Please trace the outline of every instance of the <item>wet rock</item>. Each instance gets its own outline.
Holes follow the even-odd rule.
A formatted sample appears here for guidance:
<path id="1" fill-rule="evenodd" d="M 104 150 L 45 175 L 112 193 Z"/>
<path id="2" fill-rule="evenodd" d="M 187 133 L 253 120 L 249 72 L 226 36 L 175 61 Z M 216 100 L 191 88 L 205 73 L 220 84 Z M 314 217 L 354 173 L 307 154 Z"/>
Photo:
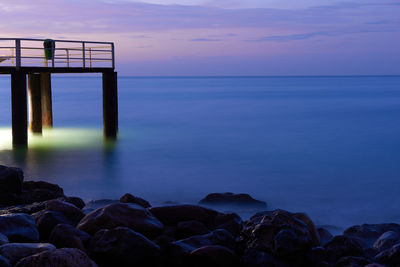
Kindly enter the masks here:
<path id="1" fill-rule="evenodd" d="M 200 206 L 201 205 L 215 205 L 220 206 L 227 205 L 242 206 L 260 208 L 266 208 L 267 205 L 266 202 L 254 199 L 254 198 L 247 194 L 236 194 L 228 192 L 229 193 L 213 193 L 206 196 L 206 197 L 199 201 Z"/>
<path id="2" fill-rule="evenodd" d="M 261 219 L 255 216 L 252 221 L 250 221 L 246 224 L 246 228 L 243 232 L 243 238 L 246 243 L 248 249 L 254 249 L 272 253 L 277 252 L 275 245 L 281 242 L 276 243 L 275 240 L 276 235 L 282 230 L 291 230 L 296 240 L 291 244 L 296 247 L 292 249 L 299 253 L 310 249 L 314 246 L 318 246 L 318 243 L 314 240 L 313 231 L 305 222 L 299 219 L 292 213 L 281 210 L 277 210 L 267 213 Z"/>
<path id="3" fill-rule="evenodd" d="M 363 248 L 360 244 L 356 238 L 345 236 L 335 236 L 331 241 L 324 246 L 327 252 L 328 256 L 331 261 L 335 262 L 341 258 L 347 256 L 355 256 L 360 257 L 364 256 L 363 249 Z"/>
<path id="4" fill-rule="evenodd" d="M 76 206 L 77 208 L 82 209 L 85 207 L 85 203 L 81 198 L 77 197 L 67 197 L 66 196 L 65 201 L 72 204 Z"/>
<path id="5" fill-rule="evenodd" d="M 329 242 L 333 239 L 333 235 L 326 229 L 322 227 L 318 227 L 317 230 L 318 233 L 320 238 L 321 245 L 323 246 Z"/>
<path id="6" fill-rule="evenodd" d="M 374 259 L 376 262 L 387 265 L 392 266 L 400 266 L 400 243 L 393 246 L 393 247 L 378 254 Z"/>
<path id="7" fill-rule="evenodd" d="M 274 238 L 273 252 L 275 256 L 282 257 L 288 257 L 297 252 L 301 246 L 298 242 L 299 241 L 298 237 L 293 230 L 287 229 L 283 229 L 276 234 Z"/>
<path id="8" fill-rule="evenodd" d="M 0 246 L 5 244 L 9 243 L 9 241 L 7 237 L 7 236 L 4 235 L 0 233 Z"/>
<path id="9" fill-rule="evenodd" d="M 242 257 L 242 261 L 243 267 L 277 267 L 279 266 L 275 258 L 270 255 L 267 253 L 260 251 L 252 249 L 249 249 L 244 253 Z"/>
<path id="10" fill-rule="evenodd" d="M 34 220 L 32 216 L 25 214 L 9 214 L 7 215 L 0 215 L 0 233 L 6 236 L 12 242 L 38 242 L 39 238 L 39 233 Z"/>
<path id="11" fill-rule="evenodd" d="M 231 214 L 218 214 L 215 218 L 213 224 L 211 228 L 214 229 L 224 229 L 228 231 L 233 235 L 235 236 L 239 236 L 243 228 L 243 223 L 242 219 L 238 215 L 234 213 L 229 213 Z"/>
<path id="12" fill-rule="evenodd" d="M 92 200 L 88 202 L 82 210 L 85 214 L 87 214 L 93 211 L 111 204 L 119 203 L 121 201 L 117 200 L 105 199 L 102 199 L 98 200 Z"/>
<path id="13" fill-rule="evenodd" d="M 65 224 L 76 225 L 76 223 L 70 220 L 66 217 L 60 212 L 43 210 L 43 211 L 33 214 L 33 216 L 35 219 L 37 227 L 39 231 L 41 240 L 48 240 L 50 234 L 56 225 L 61 224 Z"/>
<path id="14" fill-rule="evenodd" d="M 381 252 L 377 249 L 372 247 L 370 248 L 364 248 L 363 252 L 365 257 L 370 258 L 374 258 L 376 255 L 380 253 Z"/>
<path id="15" fill-rule="evenodd" d="M 178 223 L 176 231 L 176 238 L 181 239 L 196 235 L 201 235 L 209 233 L 210 231 L 203 223 L 196 221 L 191 220 L 193 221 L 186 221 Z"/>
<path id="16" fill-rule="evenodd" d="M 0 255 L 0 267 L 12 267 L 8 260 L 4 257 Z"/>
<path id="17" fill-rule="evenodd" d="M 137 204 L 145 208 L 147 208 L 151 207 L 150 203 L 147 201 L 143 199 L 132 195 L 128 193 L 127 193 L 120 198 L 120 202 L 123 203 L 130 203 Z"/>
<path id="18" fill-rule="evenodd" d="M 386 267 L 384 266 L 376 263 L 372 263 L 372 264 L 365 265 L 364 267 Z"/>
<path id="19" fill-rule="evenodd" d="M 398 224 L 390 223 L 388 224 L 366 224 L 353 226 L 345 230 L 343 235 L 351 237 L 356 237 L 363 240 L 367 243 L 368 246 L 372 246 L 376 240 L 377 239 L 384 233 L 388 231 L 392 231 L 400 233 L 400 225 Z"/>
<path id="20" fill-rule="evenodd" d="M 62 213 L 69 220 L 74 223 L 77 224 L 85 215 L 79 208 L 72 204 L 55 199 L 56 200 L 50 200 L 46 202 L 45 209 L 49 211 L 53 211 Z"/>
<path id="21" fill-rule="evenodd" d="M 90 238 L 89 234 L 74 227 L 70 225 L 66 224 L 57 224 L 52 231 L 49 238 L 49 242 L 53 244 L 58 248 L 78 248 L 85 252 L 85 246 L 88 242 Z"/>
<path id="22" fill-rule="evenodd" d="M 63 248 L 54 250 L 46 251 L 21 259 L 14 267 L 65 267 L 69 266 L 80 267 L 98 267 L 85 253 L 78 249 L 74 248 Z"/>
<path id="23" fill-rule="evenodd" d="M 212 225 L 215 219 L 220 213 L 214 210 L 198 206 L 192 205 L 175 205 L 172 206 L 153 207 L 149 209 L 152 214 L 163 223 L 166 225 L 175 225 L 180 222 L 193 220 L 202 222 L 207 226 Z"/>
<path id="24" fill-rule="evenodd" d="M 0 254 L 7 258 L 11 265 L 14 265 L 21 259 L 43 251 L 56 249 L 55 248 L 52 244 L 44 243 L 11 243 L 0 246 Z"/>
<path id="25" fill-rule="evenodd" d="M 24 178 L 23 172 L 21 169 L 17 168 L 9 167 L 0 165 L 0 193 L 21 193 L 22 189 L 22 186 Z"/>
<path id="26" fill-rule="evenodd" d="M 239 260 L 233 251 L 223 246 L 212 245 L 210 246 L 205 246 L 195 250 L 191 252 L 188 258 L 188 266 L 198 267 L 211 266 L 228 267 L 232 267 L 239 266 Z"/>
<path id="27" fill-rule="evenodd" d="M 35 202 L 35 203 L 23 205 L 18 205 L 9 207 L 1 208 L 0 210 L 0 214 L 6 214 L 19 213 L 32 214 L 40 211 L 46 208 L 46 202 Z"/>
<path id="28" fill-rule="evenodd" d="M 90 234 L 93 234 L 102 229 L 110 229 L 121 226 L 131 228 L 131 229 L 149 237 L 155 237 L 162 233 L 164 225 L 146 209 L 140 206 L 135 204 L 115 203 L 96 210 L 86 215 L 79 223 L 78 228 Z"/>
<path id="29" fill-rule="evenodd" d="M 48 200 L 60 198 L 65 196 L 62 188 L 55 184 L 48 183 L 43 181 L 27 181 L 23 183 L 23 191 L 21 197 L 23 204 L 30 204 L 36 202 L 42 202 Z"/>
<path id="30" fill-rule="evenodd" d="M 384 233 L 383 233 L 375 242 L 373 246 L 375 248 L 380 252 L 381 252 L 390 248 L 400 241 L 400 234 L 397 232 L 392 231 L 388 231 Z"/>
<path id="31" fill-rule="evenodd" d="M 335 267 L 363 267 L 371 263 L 371 261 L 363 257 L 346 256 L 341 258 L 336 262 Z"/>
<path id="32" fill-rule="evenodd" d="M 141 266 L 157 266 L 160 260 L 160 248 L 154 243 L 142 235 L 126 227 L 118 227 L 110 230 L 101 230 L 94 235 L 88 246 L 89 255 L 101 266 L 118 266 L 122 267 Z"/>

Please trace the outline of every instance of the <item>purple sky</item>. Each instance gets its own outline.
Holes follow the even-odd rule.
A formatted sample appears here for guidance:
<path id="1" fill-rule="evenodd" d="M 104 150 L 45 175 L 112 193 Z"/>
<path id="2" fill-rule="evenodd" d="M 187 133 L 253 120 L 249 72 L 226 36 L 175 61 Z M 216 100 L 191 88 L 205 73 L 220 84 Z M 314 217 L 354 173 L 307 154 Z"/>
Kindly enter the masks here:
<path id="1" fill-rule="evenodd" d="M 117 69 L 121 75 L 321 75 L 400 74 L 400 0 L 352 0 L 348 1 L 324 0 L 158 0 L 131 1 L 127 0 L 2 0 L 0 6 L 0 37 L 18 37 L 115 41 L 117 51 Z"/>

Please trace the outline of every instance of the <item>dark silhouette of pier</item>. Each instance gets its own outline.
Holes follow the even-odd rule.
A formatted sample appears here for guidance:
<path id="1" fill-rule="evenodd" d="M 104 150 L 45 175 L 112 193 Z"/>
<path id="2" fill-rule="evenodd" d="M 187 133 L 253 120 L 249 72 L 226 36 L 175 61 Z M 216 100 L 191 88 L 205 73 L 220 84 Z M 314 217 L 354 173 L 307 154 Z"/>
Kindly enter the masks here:
<path id="1" fill-rule="evenodd" d="M 37 134 L 42 134 L 42 127 L 53 127 L 51 73 L 102 73 L 103 85 L 103 133 L 105 139 L 116 139 L 118 130 L 118 106 L 117 83 L 117 72 L 115 72 L 115 63 L 114 44 L 110 42 L 77 41 L 63 40 L 7 38 L 0 38 L 0 74 L 6 74 L 11 75 L 12 132 L 13 147 L 28 147 L 28 101 L 29 103 L 29 130 Z"/>

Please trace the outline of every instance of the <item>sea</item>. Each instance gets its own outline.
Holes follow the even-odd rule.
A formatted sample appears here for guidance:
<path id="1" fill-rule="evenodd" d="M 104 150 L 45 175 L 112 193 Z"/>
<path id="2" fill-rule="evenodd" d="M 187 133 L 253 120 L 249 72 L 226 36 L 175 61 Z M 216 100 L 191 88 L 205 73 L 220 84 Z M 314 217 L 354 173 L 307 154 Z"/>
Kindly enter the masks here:
<path id="1" fill-rule="evenodd" d="M 212 77 L 118 77 L 119 105 L 119 137 L 117 142 L 104 142 L 102 136 L 102 76 L 72 76 L 52 75 L 54 128 L 44 130 L 43 136 L 29 134 L 29 150 L 12 150 L 11 131 L 10 76 L 1 75 L 0 80 L 0 164 L 19 167 L 24 170 L 26 180 L 42 180 L 61 185 L 67 195 L 78 196 L 87 201 L 97 199 L 117 199 L 127 192 L 146 199 L 154 205 L 169 203 L 184 203 L 195 204 L 208 193 L 217 192 L 247 193 L 268 203 L 268 210 L 279 209 L 306 212 L 316 224 L 327 225 L 341 229 L 357 224 L 391 222 L 400 223 L 400 84 L 400 76 Z M 229 211 L 234 211 L 246 218 L 256 210 L 229 206 Z"/>

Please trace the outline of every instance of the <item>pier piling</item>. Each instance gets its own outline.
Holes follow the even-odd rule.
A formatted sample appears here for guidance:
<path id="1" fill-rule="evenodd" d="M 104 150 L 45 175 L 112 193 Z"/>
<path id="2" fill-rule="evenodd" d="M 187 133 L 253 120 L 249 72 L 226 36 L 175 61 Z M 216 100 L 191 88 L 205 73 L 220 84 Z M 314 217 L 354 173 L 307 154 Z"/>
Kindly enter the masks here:
<path id="1" fill-rule="evenodd" d="M 28 84 L 29 106 L 29 128 L 33 133 L 42 134 L 42 110 L 41 95 L 41 91 L 40 74 L 28 74 Z"/>
<path id="2" fill-rule="evenodd" d="M 112 139 L 112 140 L 117 138 L 118 126 L 118 107 L 117 84 L 117 72 L 112 71 L 103 72 L 102 78 L 103 80 L 103 134 L 105 139 Z"/>
<path id="3" fill-rule="evenodd" d="M 15 70 L 11 72 L 11 91 L 12 113 L 12 127 L 13 147 L 27 147 L 28 140 L 27 135 L 27 103 L 26 80 L 26 74 L 22 71 Z"/>
<path id="4" fill-rule="evenodd" d="M 42 123 L 43 127 L 48 128 L 52 128 L 53 126 L 52 102 L 52 98 L 51 79 L 51 74 L 48 72 L 42 72 L 44 73 L 40 73 L 41 95 L 42 115 Z"/>

